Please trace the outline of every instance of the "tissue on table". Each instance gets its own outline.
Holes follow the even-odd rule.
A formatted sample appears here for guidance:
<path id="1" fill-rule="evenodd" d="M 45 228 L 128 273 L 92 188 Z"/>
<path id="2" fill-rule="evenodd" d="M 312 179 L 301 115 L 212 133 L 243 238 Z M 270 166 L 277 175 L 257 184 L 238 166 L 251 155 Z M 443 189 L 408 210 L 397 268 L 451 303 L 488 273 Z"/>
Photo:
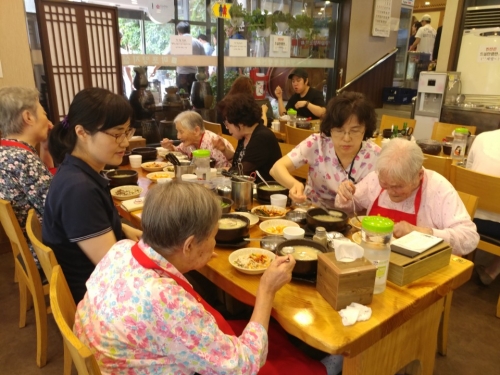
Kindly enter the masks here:
<path id="1" fill-rule="evenodd" d="M 335 256 L 338 262 L 352 262 L 357 259 L 362 258 L 364 254 L 364 249 L 356 243 L 345 241 L 337 239 L 333 239 L 333 243 L 335 251 Z"/>
<path id="2" fill-rule="evenodd" d="M 343 326 L 349 326 L 353 324 L 358 321 L 364 321 L 368 320 L 371 316 L 372 312 L 371 308 L 354 302 L 348 306 L 344 309 L 340 310 L 339 313 L 342 319 Z"/>

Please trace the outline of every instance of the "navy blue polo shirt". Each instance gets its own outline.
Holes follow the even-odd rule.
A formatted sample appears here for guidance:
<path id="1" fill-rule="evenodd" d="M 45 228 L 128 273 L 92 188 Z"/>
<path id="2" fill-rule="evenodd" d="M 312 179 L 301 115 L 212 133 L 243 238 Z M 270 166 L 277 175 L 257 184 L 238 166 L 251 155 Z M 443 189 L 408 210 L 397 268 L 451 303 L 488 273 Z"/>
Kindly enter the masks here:
<path id="1" fill-rule="evenodd" d="M 100 236 L 112 230 L 117 240 L 122 239 L 121 221 L 110 194 L 108 185 L 109 181 L 80 159 L 67 154 L 52 181 L 45 203 L 45 208 L 43 220 L 43 242 L 53 250 L 62 269 L 76 303 L 81 300 L 86 292 L 86 282 L 96 267 L 79 247 L 77 243 L 84 240 Z"/>

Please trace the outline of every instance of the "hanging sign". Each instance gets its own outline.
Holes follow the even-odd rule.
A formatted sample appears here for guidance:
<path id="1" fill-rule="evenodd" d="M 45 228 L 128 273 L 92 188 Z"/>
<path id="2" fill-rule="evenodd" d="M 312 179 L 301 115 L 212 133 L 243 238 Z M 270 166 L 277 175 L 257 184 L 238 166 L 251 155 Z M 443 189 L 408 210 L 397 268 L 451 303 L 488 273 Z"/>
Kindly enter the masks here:
<path id="1" fill-rule="evenodd" d="M 283 57 L 288 58 L 290 57 L 291 43 L 290 36 L 276 35 L 270 35 L 270 40 L 269 57 Z"/>
<path id="2" fill-rule="evenodd" d="M 229 13 L 230 7 L 231 9 L 232 4 L 226 3 L 219 1 L 218 1 L 212 5 L 212 12 L 214 16 L 215 17 L 227 19 L 229 20 L 231 18 Z"/>
<path id="3" fill-rule="evenodd" d="M 374 7 L 373 19 L 372 28 L 372 36 L 389 37 L 390 33 L 390 24 L 391 14 L 392 0 L 375 0 Z"/>
<path id="4" fill-rule="evenodd" d="M 170 21 L 175 18 L 175 10 L 174 3 L 170 0 L 158 0 L 154 1 L 148 1 L 148 14 L 151 20 L 155 22 L 155 23 L 164 24 Z"/>

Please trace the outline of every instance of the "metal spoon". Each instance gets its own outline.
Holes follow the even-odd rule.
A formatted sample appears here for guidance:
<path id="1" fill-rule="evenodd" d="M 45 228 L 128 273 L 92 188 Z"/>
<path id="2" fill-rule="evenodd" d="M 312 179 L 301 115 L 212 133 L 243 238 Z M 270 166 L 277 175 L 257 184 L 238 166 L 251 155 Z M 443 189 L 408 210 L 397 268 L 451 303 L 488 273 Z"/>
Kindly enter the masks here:
<path id="1" fill-rule="evenodd" d="M 282 254 L 292 254 L 296 251 L 295 250 L 293 246 L 286 246 L 282 248 L 281 251 Z"/>
<path id="2" fill-rule="evenodd" d="M 355 204 L 354 198 L 353 200 L 352 198 L 353 206 L 353 212 L 354 216 L 356 219 L 361 225 L 361 220 L 359 218 L 356 213 Z"/>
<path id="3" fill-rule="evenodd" d="M 269 189 L 270 187 L 270 185 L 266 182 L 268 181 L 265 181 L 258 170 L 255 171 L 257 175 L 265 184 Z"/>

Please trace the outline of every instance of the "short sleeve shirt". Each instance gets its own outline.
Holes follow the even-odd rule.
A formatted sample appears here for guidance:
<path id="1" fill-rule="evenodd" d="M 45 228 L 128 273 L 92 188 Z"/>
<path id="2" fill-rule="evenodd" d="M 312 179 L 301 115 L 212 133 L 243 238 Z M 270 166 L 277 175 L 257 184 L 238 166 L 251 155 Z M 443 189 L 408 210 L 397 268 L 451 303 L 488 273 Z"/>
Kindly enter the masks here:
<path id="1" fill-rule="evenodd" d="M 45 200 L 52 180 L 52 176 L 49 170 L 41 160 L 37 154 L 35 149 L 27 143 L 13 139 L 9 139 L 9 141 L 18 142 L 29 148 L 30 150 L 12 146 L 0 146 L 0 198 L 10 202 L 17 219 L 34 257 L 38 266 L 38 260 L 34 251 L 31 246 L 25 230 L 28 212 L 33 207 L 40 221 L 43 217 Z"/>
<path id="2" fill-rule="evenodd" d="M 350 171 L 351 178 L 357 183 L 365 177 L 370 172 L 374 170 L 376 161 L 380 153 L 380 147 L 370 141 L 366 142 L 362 142 L 361 148 L 353 161 L 352 168 L 344 169 L 337 156 L 331 138 L 327 137 L 320 133 L 315 133 L 310 136 L 299 144 L 291 151 L 287 155 L 290 159 L 295 167 L 298 168 L 305 164 L 309 164 L 309 170 L 307 182 L 304 193 L 312 202 L 317 203 L 329 208 L 334 208 L 334 202 L 340 183 L 347 179 Z"/>
<path id="3" fill-rule="evenodd" d="M 86 290 L 85 283 L 93 271 L 95 266 L 79 247 L 78 242 L 97 237 L 113 230 L 116 240 L 122 239 L 121 222 L 109 191 L 109 180 L 98 173 L 82 160 L 67 154 L 52 182 L 51 189 L 46 199 L 43 226 L 43 240 L 46 245 L 52 248 L 64 273 L 76 303 L 82 299 Z"/>
<path id="4" fill-rule="evenodd" d="M 427 53 L 431 55 L 431 59 L 433 58 L 432 53 L 433 55 L 433 50 L 436 37 L 436 30 L 428 23 L 427 25 L 420 27 L 415 36 L 416 38 L 420 38 L 420 42 L 417 47 L 417 52 Z"/>
<path id="5" fill-rule="evenodd" d="M 321 107 L 325 107 L 325 103 L 323 95 L 321 92 L 311 87 L 310 87 L 307 93 L 304 97 L 300 97 L 300 94 L 294 94 L 288 101 L 285 108 L 287 110 L 291 108 L 295 108 L 295 104 L 299 101 L 308 101 L 313 104 Z M 302 108 L 297 109 L 297 116 L 302 117 L 316 119 L 320 118 L 315 115 L 308 109 L 304 107 L 300 107 Z"/>

